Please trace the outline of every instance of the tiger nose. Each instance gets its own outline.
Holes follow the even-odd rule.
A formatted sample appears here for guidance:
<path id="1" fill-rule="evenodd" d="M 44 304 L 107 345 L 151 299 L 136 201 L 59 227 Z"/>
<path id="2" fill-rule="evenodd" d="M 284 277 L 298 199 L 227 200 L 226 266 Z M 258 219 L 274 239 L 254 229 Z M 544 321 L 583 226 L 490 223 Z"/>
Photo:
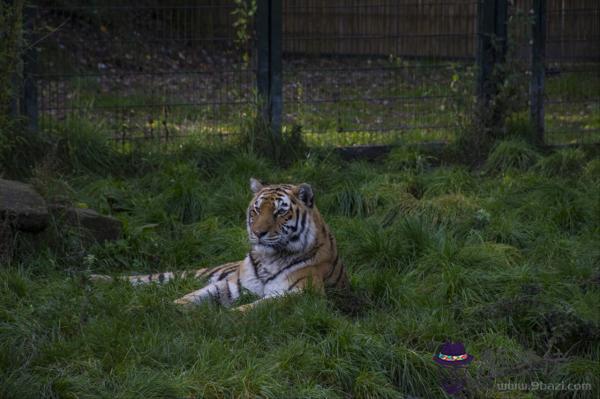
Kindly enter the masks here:
<path id="1" fill-rule="evenodd" d="M 256 231 L 255 229 L 254 233 L 258 238 L 262 238 L 264 236 L 268 233 L 268 230 L 260 231 Z"/>

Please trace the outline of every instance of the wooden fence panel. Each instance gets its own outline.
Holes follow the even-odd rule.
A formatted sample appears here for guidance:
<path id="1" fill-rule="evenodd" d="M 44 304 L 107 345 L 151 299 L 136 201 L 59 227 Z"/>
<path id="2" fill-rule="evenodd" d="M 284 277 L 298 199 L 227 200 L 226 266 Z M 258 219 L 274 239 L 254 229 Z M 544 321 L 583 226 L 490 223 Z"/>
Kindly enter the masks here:
<path id="1" fill-rule="evenodd" d="M 476 47 L 477 0 L 286 0 L 283 4 L 283 51 L 288 54 L 372 55 L 385 56 L 439 58 L 474 58 Z M 597 0 L 548 0 L 548 29 L 547 56 L 549 60 L 558 58 L 587 59 L 600 57 L 600 9 Z M 527 12 L 531 7 L 532 0 L 513 0 L 513 7 Z M 529 27 L 522 25 L 520 37 L 528 39 Z"/>

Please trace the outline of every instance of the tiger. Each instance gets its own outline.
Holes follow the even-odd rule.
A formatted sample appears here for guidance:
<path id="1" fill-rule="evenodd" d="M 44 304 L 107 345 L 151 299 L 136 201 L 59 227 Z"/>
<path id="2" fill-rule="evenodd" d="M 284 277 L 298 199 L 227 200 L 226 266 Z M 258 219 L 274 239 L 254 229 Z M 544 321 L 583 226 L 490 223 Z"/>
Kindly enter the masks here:
<path id="1" fill-rule="evenodd" d="M 174 301 L 178 305 L 196 305 L 210 300 L 229 308 L 246 291 L 259 297 L 256 301 L 233 308 L 240 311 L 246 311 L 266 300 L 300 292 L 311 286 L 321 294 L 327 289 L 345 290 L 350 286 L 346 268 L 339 256 L 335 238 L 316 206 L 312 187 L 307 182 L 296 185 L 261 183 L 257 178 L 250 178 L 250 188 L 253 195 L 246 212 L 246 227 L 250 249 L 244 259 L 214 267 L 181 272 L 165 272 L 153 274 L 120 277 L 134 285 L 153 283 L 165 283 L 174 278 L 194 277 L 207 280 L 205 286 Z M 112 280 L 108 275 L 91 275 L 92 280 Z"/>

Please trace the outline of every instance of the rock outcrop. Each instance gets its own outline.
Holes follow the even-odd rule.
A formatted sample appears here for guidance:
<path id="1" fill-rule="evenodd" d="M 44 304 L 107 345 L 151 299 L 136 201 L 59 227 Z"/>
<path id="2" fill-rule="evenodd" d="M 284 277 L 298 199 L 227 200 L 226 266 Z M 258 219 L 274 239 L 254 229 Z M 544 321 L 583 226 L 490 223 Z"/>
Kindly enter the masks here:
<path id="1" fill-rule="evenodd" d="M 68 203 L 54 204 L 47 205 L 45 201 L 35 190 L 31 185 L 15 181 L 0 179 L 0 262 L 12 258 L 15 251 L 13 244 L 14 238 L 20 235 L 26 235 L 28 240 L 52 246 L 57 244 L 48 241 L 48 234 L 36 234 L 44 231 L 50 223 L 57 224 L 57 231 L 62 231 L 63 227 L 76 230 L 83 242 L 101 242 L 120 239 L 122 232 L 122 223 L 114 217 L 102 215 L 92 209 L 71 207 Z M 56 237 L 60 240 L 61 234 Z"/>
<path id="2" fill-rule="evenodd" d="M 0 221 L 10 226 L 15 229 L 28 232 L 38 232 L 44 230 L 47 226 L 49 222 L 49 214 L 48 209 L 44 200 L 30 185 L 15 181 L 0 179 Z"/>
<path id="3" fill-rule="evenodd" d="M 100 242 L 115 240 L 121 238 L 122 228 L 122 222 L 113 217 L 102 215 L 92 209 L 67 207 L 63 205 L 57 205 L 51 204 L 49 207 L 50 212 L 56 221 L 62 222 L 72 227 L 79 229 L 83 236 L 94 240 Z"/>

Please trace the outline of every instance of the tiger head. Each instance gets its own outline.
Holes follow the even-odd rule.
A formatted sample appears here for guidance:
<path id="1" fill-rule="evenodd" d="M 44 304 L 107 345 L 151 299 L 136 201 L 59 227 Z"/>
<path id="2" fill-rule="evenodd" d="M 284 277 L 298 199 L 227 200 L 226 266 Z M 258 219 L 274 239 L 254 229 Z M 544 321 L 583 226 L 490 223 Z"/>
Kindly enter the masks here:
<path id="1" fill-rule="evenodd" d="M 305 183 L 298 185 L 279 184 L 273 185 L 264 184 L 251 177 L 249 186 L 254 194 L 247 211 L 247 229 L 250 243 L 254 249 L 266 253 L 273 253 L 282 251 L 297 252 L 304 250 L 311 246 L 315 239 L 314 231 L 316 223 L 317 211 L 314 205 L 314 195 L 311 186 Z"/>

